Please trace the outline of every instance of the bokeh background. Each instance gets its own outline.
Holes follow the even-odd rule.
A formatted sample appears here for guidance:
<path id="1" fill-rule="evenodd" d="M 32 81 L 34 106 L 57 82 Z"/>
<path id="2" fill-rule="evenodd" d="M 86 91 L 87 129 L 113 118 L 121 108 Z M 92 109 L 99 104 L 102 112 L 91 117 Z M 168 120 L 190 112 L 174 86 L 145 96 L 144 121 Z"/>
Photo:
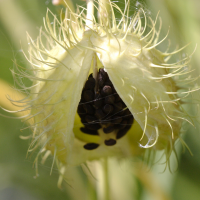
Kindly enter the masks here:
<path id="1" fill-rule="evenodd" d="M 70 179 L 77 186 L 67 185 L 61 189 L 57 188 L 58 172 L 55 167 L 50 177 L 51 158 L 45 165 L 39 165 L 39 177 L 35 178 L 35 170 L 33 167 L 34 155 L 27 158 L 26 153 L 30 142 L 20 139 L 20 135 L 26 136 L 32 133 L 28 129 L 19 131 L 27 125 L 19 120 L 0 116 L 0 200 L 45 200 L 66 199 L 70 200 L 77 199 L 98 199 L 98 193 L 92 189 L 87 177 L 81 167 L 76 167 L 76 173 Z M 154 193 L 164 192 L 163 199 L 182 200 L 198 200 L 200 197 L 200 132 L 198 120 L 194 123 L 196 128 L 189 127 L 183 137 L 193 153 L 193 157 L 186 149 L 185 153 L 178 142 L 177 149 L 179 156 L 178 170 L 171 173 L 167 170 L 162 174 L 163 165 L 157 165 L 152 168 L 148 175 L 144 173 L 144 182 L 141 177 L 131 173 L 131 175 L 127 174 L 122 166 L 118 170 L 118 174 L 122 174 L 118 180 L 122 182 L 119 186 L 113 180 L 113 186 L 119 194 L 115 199 L 125 199 L 148 200 L 160 199 Z M 54 6 L 50 0 L 0 0 L 0 79 L 6 82 L 11 86 L 15 85 L 12 75 L 10 71 L 13 67 L 13 61 L 17 60 L 22 67 L 26 68 L 28 64 L 22 52 L 22 48 L 26 50 L 28 46 L 26 36 L 27 31 L 34 40 L 37 37 L 40 27 L 43 26 L 43 17 L 45 17 L 47 6 L 54 14 L 59 14 L 60 6 Z M 158 0 L 132 1 L 131 11 L 137 10 L 137 6 L 141 3 L 146 9 L 147 14 L 154 19 L 159 11 L 162 19 L 163 27 L 161 37 L 164 36 L 170 27 L 169 39 L 172 41 L 172 50 L 178 43 L 180 47 L 190 42 L 190 47 L 186 49 L 186 53 L 193 52 L 197 43 L 197 48 L 191 59 L 191 63 L 196 70 L 195 73 L 198 76 L 200 69 L 200 4 L 200 0 Z M 85 1 L 74 0 L 73 3 L 85 6 Z M 0 114 L 13 117 L 15 116 L 0 110 Z M 1 95 L 6 93 L 5 88 L 1 87 L 0 91 Z M 123 7 L 124 3 L 123 0 L 118 0 L 119 6 Z M 200 95 L 196 91 L 195 97 L 200 100 Z M 158 48 L 165 49 L 166 42 Z M 193 113 L 197 114 L 198 110 L 194 109 Z M 0 98 L 0 106 L 4 105 Z M 113 168 L 117 166 L 111 162 Z M 130 176 L 134 181 L 130 183 Z M 134 161 L 132 166 L 134 169 Z"/>

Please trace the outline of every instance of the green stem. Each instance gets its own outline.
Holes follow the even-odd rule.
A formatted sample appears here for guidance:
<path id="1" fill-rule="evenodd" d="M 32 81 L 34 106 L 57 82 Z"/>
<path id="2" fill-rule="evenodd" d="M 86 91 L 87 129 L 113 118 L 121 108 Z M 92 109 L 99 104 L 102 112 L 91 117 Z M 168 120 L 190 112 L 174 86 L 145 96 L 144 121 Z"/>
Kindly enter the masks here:
<path id="1" fill-rule="evenodd" d="M 105 21 L 104 22 L 104 25 L 108 23 L 105 22 L 109 22 L 109 19 L 110 21 L 112 15 L 111 8 L 111 4 L 110 0 L 99 0 L 99 15 L 101 16 L 101 20 Z"/>
<path id="2" fill-rule="evenodd" d="M 108 172 L 109 168 L 108 164 L 108 160 L 109 159 L 105 158 L 103 164 L 103 170 L 104 178 L 103 176 L 104 184 L 104 200 L 108 200 L 110 199 L 110 195 L 109 180 L 109 176 Z"/>
<path id="3" fill-rule="evenodd" d="M 91 28 L 92 30 L 93 26 L 93 22 L 94 12 L 94 7 L 93 0 L 87 0 L 87 16 L 86 25 L 86 29 L 90 29 Z"/>
<path id="4" fill-rule="evenodd" d="M 73 4 L 72 0 L 54 0 L 51 2 L 55 5 L 62 5 L 69 8 L 72 12 L 75 12 L 74 4 Z"/>
<path id="5" fill-rule="evenodd" d="M 89 192 L 88 199 L 93 200 L 97 200 L 97 194 L 95 189 L 94 184 L 93 185 L 91 180 L 88 180 L 88 190 Z"/>

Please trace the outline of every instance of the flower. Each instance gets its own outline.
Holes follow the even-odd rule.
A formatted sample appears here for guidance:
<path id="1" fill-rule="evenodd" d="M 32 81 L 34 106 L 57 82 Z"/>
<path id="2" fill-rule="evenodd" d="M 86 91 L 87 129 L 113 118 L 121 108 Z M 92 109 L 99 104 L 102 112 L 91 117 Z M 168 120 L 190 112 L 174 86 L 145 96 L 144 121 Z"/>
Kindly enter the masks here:
<path id="1" fill-rule="evenodd" d="M 145 12 L 141 9 L 133 16 L 129 16 L 130 1 L 125 1 L 125 8 L 123 12 L 115 3 L 98 0 L 96 7 L 98 14 L 98 22 L 90 10 L 93 6 L 93 2 L 89 0 L 88 9 L 78 7 L 76 14 L 68 7 L 65 18 L 59 21 L 55 15 L 48 10 L 45 23 L 45 31 L 40 30 L 40 35 L 34 42 L 29 35 L 28 39 L 30 46 L 30 58 L 26 57 L 31 64 L 32 75 L 21 74 L 34 81 L 30 91 L 30 99 L 27 103 L 27 109 L 31 109 L 30 118 L 34 118 L 32 140 L 29 151 L 40 146 L 36 159 L 45 151 L 44 160 L 51 153 L 54 157 L 54 161 L 59 159 L 61 166 L 72 165 L 77 165 L 87 160 L 91 160 L 109 156 L 116 156 L 120 157 L 136 155 L 142 155 L 146 149 L 159 150 L 165 150 L 167 160 L 174 149 L 174 142 L 180 137 L 183 121 L 190 122 L 189 116 L 183 107 L 186 98 L 194 91 L 198 89 L 193 87 L 195 79 L 190 76 L 189 56 L 174 63 L 168 63 L 169 58 L 179 52 L 184 48 L 171 52 L 161 52 L 155 48 L 165 40 L 167 36 L 159 42 L 160 27 L 157 31 L 156 23 L 149 17 L 150 24 L 147 23 Z M 119 21 L 115 16 L 116 11 L 122 15 Z M 49 18 L 49 13 L 54 17 L 53 24 Z M 115 96 L 114 100 L 110 99 L 106 103 L 106 98 Z M 117 111 L 109 111 L 118 107 L 121 108 Z M 47 41 L 47 46 L 43 42 L 43 36 Z M 115 101 L 117 95 L 120 105 Z M 112 122 L 120 118 L 121 122 Z M 98 100 L 102 104 L 98 107 Z M 126 119 L 128 114 L 130 118 Z"/>

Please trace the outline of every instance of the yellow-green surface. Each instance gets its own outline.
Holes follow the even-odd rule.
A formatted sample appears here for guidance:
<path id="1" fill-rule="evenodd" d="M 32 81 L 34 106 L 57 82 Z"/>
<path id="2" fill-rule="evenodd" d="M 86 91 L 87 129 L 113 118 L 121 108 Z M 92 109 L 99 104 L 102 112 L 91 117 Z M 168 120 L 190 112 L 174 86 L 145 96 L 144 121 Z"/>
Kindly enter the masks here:
<path id="1" fill-rule="evenodd" d="M 0 116 L 0 200 L 29 200 L 80 199 L 89 199 L 89 197 L 95 199 L 96 194 L 87 188 L 91 187 L 85 175 L 80 168 L 78 168 L 80 176 L 74 175 L 75 182 L 80 182 L 74 186 L 67 186 L 67 190 L 61 190 L 57 188 L 58 173 L 55 167 L 51 176 L 49 175 L 51 166 L 52 158 L 49 158 L 45 165 L 39 165 L 39 177 L 35 179 L 35 171 L 32 167 L 35 155 L 30 155 L 26 159 L 26 152 L 30 141 L 22 140 L 18 137 L 22 135 L 28 136 L 32 132 L 27 129 L 22 132 L 19 130 L 27 125 L 19 120 L 7 118 Z M 36 38 L 39 31 L 39 27 L 43 25 L 43 18 L 45 14 L 48 6 L 53 12 L 58 14 L 60 7 L 54 7 L 50 0 L 2 0 L 0 3 L 0 79 L 5 81 L 12 86 L 14 82 L 10 71 L 13 67 L 13 60 L 17 59 L 21 66 L 26 67 L 27 63 L 20 48 L 27 49 L 26 34 L 27 30 L 33 39 Z M 146 11 L 154 20 L 159 10 L 163 23 L 163 29 L 161 37 L 164 36 L 170 25 L 170 31 L 169 38 L 174 48 L 178 43 L 180 47 L 190 42 L 192 42 L 188 51 L 192 52 L 196 44 L 198 44 L 197 49 L 192 58 L 192 65 L 200 72 L 200 48 L 198 47 L 200 43 L 200 0 L 148 0 L 143 4 L 152 12 Z M 161 175 L 160 173 L 163 168 L 158 165 L 152 169 L 153 174 L 145 179 L 153 183 L 156 179 L 158 185 L 168 194 L 169 199 L 180 200 L 198 200 L 200 196 L 200 140 L 199 125 L 196 120 L 196 129 L 190 128 L 183 137 L 194 155 L 192 158 L 187 150 L 184 154 L 179 147 L 179 166 L 177 171 L 171 174 L 167 171 Z M 114 180 L 110 181 L 119 192 L 120 198 L 144 200 L 153 199 L 151 192 L 145 190 L 140 182 L 132 175 L 131 179 L 136 179 L 132 184 L 130 177 L 123 173 L 125 170 L 122 165 L 118 172 L 123 177 L 116 179 L 122 181 L 124 188 L 119 186 Z M 81 5 L 85 5 L 85 1 L 72 1 Z M 0 113 L 6 115 L 14 117 L 14 115 L 8 114 L 1 110 Z M 123 0 L 119 0 L 119 6 L 124 6 Z M 160 49 L 166 49 L 165 44 L 160 45 Z M 195 93 L 195 98 L 200 99 L 199 93 Z M 137 7 L 134 6 L 131 7 L 132 13 Z M 0 92 L 3 93 L 4 88 L 0 88 Z M 199 114 L 198 109 L 193 112 Z M 91 191 L 91 194 L 86 194 Z"/>

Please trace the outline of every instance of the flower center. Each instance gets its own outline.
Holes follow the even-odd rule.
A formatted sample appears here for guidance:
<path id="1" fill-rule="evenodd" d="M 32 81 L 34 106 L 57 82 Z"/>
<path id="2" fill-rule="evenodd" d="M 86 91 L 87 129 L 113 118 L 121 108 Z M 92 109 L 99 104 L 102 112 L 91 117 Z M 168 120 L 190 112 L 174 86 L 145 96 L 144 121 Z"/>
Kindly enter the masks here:
<path id="1" fill-rule="evenodd" d="M 104 144 L 107 146 L 112 146 L 116 144 L 117 140 L 124 136 L 128 131 L 133 123 L 134 118 L 130 111 L 122 100 L 117 93 L 112 83 L 109 78 L 108 74 L 101 68 L 97 74 L 96 80 L 94 79 L 92 74 L 90 74 L 86 82 L 81 95 L 81 100 L 78 107 L 78 113 L 84 126 L 80 128 L 83 133 L 93 135 L 100 135 L 102 138 L 104 134 L 112 136 L 110 137 L 105 137 Z M 100 144 L 94 143 L 87 143 L 84 147 L 85 149 L 90 150 L 96 149 Z M 103 132 L 103 134 L 99 132 Z"/>

